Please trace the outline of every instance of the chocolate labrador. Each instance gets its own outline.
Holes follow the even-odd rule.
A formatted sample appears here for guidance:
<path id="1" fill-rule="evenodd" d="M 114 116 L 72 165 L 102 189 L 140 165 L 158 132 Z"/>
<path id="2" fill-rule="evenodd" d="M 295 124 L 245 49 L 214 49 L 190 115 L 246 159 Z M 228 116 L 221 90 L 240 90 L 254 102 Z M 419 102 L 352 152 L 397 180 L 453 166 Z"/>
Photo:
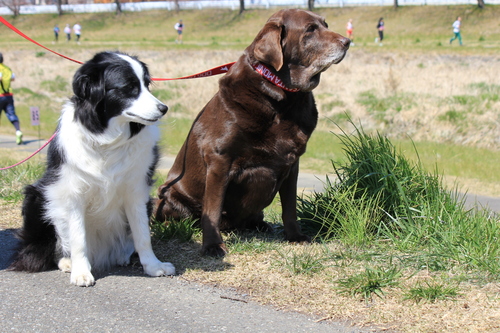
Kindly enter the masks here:
<path id="1" fill-rule="evenodd" d="M 321 74 L 333 64 L 337 64 L 344 58 L 351 40 L 329 30 L 324 18 L 311 12 L 295 9 L 280 11 L 272 15 L 250 46 L 219 82 L 219 90 L 197 117 L 168 175 L 166 182 L 158 190 L 159 199 L 156 203 L 155 218 L 161 221 L 172 218 L 177 219 L 190 216 L 199 218 L 203 234 L 202 251 L 206 255 L 223 256 L 227 251 L 219 230 L 229 228 L 246 228 L 269 229 L 263 219 L 263 209 L 271 204 L 276 194 L 280 195 L 285 238 L 292 242 L 310 241 L 309 237 L 301 233 L 296 214 L 296 198 L 299 158 L 305 152 L 307 142 L 317 123 L 317 111 L 312 91 L 319 83 Z"/>

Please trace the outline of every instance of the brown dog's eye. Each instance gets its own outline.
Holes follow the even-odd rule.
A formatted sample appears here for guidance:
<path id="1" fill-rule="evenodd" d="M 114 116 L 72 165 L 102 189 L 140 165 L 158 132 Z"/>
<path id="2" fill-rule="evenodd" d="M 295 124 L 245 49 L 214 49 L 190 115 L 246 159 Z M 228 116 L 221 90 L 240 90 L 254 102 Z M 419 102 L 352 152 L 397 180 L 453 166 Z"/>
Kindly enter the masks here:
<path id="1" fill-rule="evenodd" d="M 311 33 L 317 30 L 318 28 L 319 27 L 315 24 L 308 26 L 308 27 L 306 31 L 307 33 Z"/>

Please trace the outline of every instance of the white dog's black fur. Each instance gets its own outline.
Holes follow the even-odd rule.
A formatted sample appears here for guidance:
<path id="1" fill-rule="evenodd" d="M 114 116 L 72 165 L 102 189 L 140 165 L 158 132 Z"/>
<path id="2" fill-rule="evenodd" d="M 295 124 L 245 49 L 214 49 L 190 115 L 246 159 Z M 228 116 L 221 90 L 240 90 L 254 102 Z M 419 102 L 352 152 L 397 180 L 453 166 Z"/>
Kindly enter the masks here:
<path id="1" fill-rule="evenodd" d="M 151 206 L 149 194 L 154 170 L 158 160 L 157 142 L 159 138 L 159 130 L 155 124 L 169 109 L 151 94 L 148 89 L 151 79 L 146 65 L 134 57 L 119 53 L 102 52 L 86 63 L 76 72 L 73 81 L 74 95 L 62 110 L 56 135 L 48 150 L 46 171 L 42 178 L 34 184 L 26 187 L 22 211 L 24 224 L 18 235 L 21 241 L 10 270 L 36 272 L 58 267 L 63 271 L 71 272 L 71 283 L 80 286 L 90 286 L 96 282 L 90 270 L 101 270 L 116 265 L 127 265 L 135 249 L 146 274 L 156 276 L 176 274 L 173 264 L 159 262 L 152 250 L 148 220 L 151 213 Z"/>

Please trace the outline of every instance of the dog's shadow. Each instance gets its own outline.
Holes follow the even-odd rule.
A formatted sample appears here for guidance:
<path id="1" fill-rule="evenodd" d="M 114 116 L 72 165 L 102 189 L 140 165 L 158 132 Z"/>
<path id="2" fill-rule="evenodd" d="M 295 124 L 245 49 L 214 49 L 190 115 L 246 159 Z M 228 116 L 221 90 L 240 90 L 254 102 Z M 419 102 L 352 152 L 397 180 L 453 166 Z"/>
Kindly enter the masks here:
<path id="1" fill-rule="evenodd" d="M 177 275 L 181 275 L 188 270 L 200 270 L 208 272 L 224 271 L 233 267 L 233 265 L 225 261 L 223 257 L 214 257 L 203 255 L 201 253 L 201 244 L 194 241 L 184 242 L 174 239 L 163 241 L 153 239 L 153 249 L 158 258 L 162 261 L 170 262 L 175 266 Z"/>
<path id="2" fill-rule="evenodd" d="M 232 265 L 224 261 L 224 258 L 216 258 L 201 255 L 201 244 L 194 242 L 180 242 L 176 240 L 162 241 L 158 241 L 152 238 L 154 250 L 158 258 L 162 261 L 167 261 L 173 263 L 176 268 L 176 274 L 181 275 L 187 270 L 222 271 L 231 268 Z M 13 255 L 19 242 L 15 236 L 17 229 L 0 230 L 0 266 L 0 270 L 6 270 L 11 263 Z M 123 267 L 113 267 L 107 271 L 102 271 L 92 272 L 96 280 L 112 275 L 129 276 L 145 276 L 137 254 L 133 254 L 130 265 Z"/>
<path id="3" fill-rule="evenodd" d="M 7 269 L 11 262 L 12 257 L 15 251 L 18 241 L 15 237 L 16 229 L 5 229 L 0 231 L 0 270 L 4 270 Z"/>

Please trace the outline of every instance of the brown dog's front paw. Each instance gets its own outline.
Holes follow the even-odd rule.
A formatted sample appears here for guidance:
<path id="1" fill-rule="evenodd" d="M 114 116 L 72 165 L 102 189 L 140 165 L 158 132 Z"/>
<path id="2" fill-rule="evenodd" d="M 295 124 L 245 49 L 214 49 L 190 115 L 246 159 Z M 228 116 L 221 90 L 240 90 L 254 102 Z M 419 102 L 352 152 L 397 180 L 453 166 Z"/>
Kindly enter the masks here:
<path id="1" fill-rule="evenodd" d="M 224 257 L 228 252 L 227 248 L 224 243 L 220 243 L 222 244 L 218 244 L 204 245 L 202 248 L 202 255 L 205 255 L 215 257 Z"/>
<path id="2" fill-rule="evenodd" d="M 292 236 L 285 235 L 285 239 L 290 242 L 302 243 L 305 242 L 310 243 L 311 241 L 311 237 L 308 236 L 300 233 Z"/>

